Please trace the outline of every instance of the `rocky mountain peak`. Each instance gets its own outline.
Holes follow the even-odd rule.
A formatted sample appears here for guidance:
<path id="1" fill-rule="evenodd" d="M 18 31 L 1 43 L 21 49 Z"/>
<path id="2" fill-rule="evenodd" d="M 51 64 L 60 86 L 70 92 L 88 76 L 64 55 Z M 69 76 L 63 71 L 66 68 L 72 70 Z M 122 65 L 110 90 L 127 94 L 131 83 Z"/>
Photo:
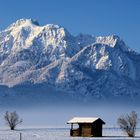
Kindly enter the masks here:
<path id="1" fill-rule="evenodd" d="M 139 86 L 140 76 L 139 72 L 140 70 L 140 62 L 135 60 L 138 60 L 138 55 L 129 49 L 124 42 L 119 36 L 115 35 L 108 36 L 102 37 L 100 36 L 98 37 L 90 35 L 81 34 L 77 36 L 72 35 L 63 27 L 56 25 L 52 24 L 48 24 L 44 26 L 40 26 L 37 22 L 31 19 L 22 19 L 17 21 L 10 26 L 5 30 L 0 33 L 0 85 L 5 85 L 9 87 L 40 84 L 52 86 L 54 88 L 74 94 L 78 92 L 78 96 L 89 96 L 87 97 L 95 96 L 99 97 L 123 95 L 130 95 L 132 96 L 138 94 L 140 90 Z M 107 91 L 109 95 L 106 95 L 106 91 Z"/>

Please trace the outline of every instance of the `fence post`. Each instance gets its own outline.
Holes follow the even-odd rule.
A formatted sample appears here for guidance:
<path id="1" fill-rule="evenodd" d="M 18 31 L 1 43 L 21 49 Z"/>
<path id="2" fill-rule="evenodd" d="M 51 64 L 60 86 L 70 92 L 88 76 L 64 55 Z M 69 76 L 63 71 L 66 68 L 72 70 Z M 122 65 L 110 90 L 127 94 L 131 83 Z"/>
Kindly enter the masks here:
<path id="1" fill-rule="evenodd" d="M 22 133 L 20 133 L 20 140 L 22 140 Z"/>

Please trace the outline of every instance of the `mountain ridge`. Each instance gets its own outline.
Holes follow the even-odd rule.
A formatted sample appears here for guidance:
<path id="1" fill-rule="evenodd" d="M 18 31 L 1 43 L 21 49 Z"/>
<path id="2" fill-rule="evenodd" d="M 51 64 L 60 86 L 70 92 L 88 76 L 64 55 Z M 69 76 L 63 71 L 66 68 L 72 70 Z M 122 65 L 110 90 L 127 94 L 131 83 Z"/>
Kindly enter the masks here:
<path id="1" fill-rule="evenodd" d="M 139 69 L 140 71 L 140 62 L 137 60 L 140 60 L 140 55 L 128 47 L 125 43 L 119 36 L 115 35 L 108 36 L 104 37 L 96 37 L 89 35 L 80 34 L 76 36 L 71 35 L 65 28 L 57 25 L 49 24 L 44 26 L 40 26 L 38 22 L 34 20 L 30 19 L 21 19 L 12 24 L 6 29 L 0 32 L 0 85 L 5 85 L 11 88 L 15 86 L 31 85 L 42 84 L 50 85 L 72 95 L 81 96 L 84 98 L 107 98 L 110 96 L 127 96 L 138 97 L 140 89 L 139 87 L 140 79 Z"/>

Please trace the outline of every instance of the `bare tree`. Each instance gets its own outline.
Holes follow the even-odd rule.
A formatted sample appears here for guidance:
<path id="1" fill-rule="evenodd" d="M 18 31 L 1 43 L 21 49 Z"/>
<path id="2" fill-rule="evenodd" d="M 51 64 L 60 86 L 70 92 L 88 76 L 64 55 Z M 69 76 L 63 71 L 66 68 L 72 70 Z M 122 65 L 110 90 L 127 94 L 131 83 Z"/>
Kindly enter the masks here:
<path id="1" fill-rule="evenodd" d="M 135 135 L 136 127 L 138 123 L 138 114 L 134 111 L 133 111 L 129 114 L 120 116 L 118 119 L 118 124 L 122 130 L 126 133 L 128 133 L 126 134 L 130 137 L 134 137 Z"/>
<path id="2" fill-rule="evenodd" d="M 5 118 L 6 123 L 10 128 L 11 130 L 15 130 L 15 128 L 17 125 L 22 123 L 22 119 L 19 119 L 19 115 L 15 112 L 17 111 L 11 112 L 6 111 L 4 118 Z"/>

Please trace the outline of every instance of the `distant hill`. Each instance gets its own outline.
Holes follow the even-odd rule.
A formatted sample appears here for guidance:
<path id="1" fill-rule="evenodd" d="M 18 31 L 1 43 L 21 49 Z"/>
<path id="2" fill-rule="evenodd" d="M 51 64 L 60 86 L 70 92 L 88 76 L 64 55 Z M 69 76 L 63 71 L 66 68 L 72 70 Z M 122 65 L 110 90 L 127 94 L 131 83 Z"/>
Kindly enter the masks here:
<path id="1" fill-rule="evenodd" d="M 89 35 L 80 34 L 76 36 L 72 36 L 66 29 L 58 25 L 48 24 L 44 26 L 40 26 L 38 22 L 31 19 L 20 19 L 14 23 L 4 30 L 0 32 L 0 82 L 1 96 L 5 98 L 5 97 L 10 96 L 20 96 L 24 94 L 21 89 L 31 88 L 31 92 L 29 90 L 25 97 L 28 97 L 30 93 L 31 93 L 33 98 L 35 91 L 35 95 L 42 93 L 46 94 L 45 98 L 47 99 L 47 87 L 51 87 L 55 92 L 51 93 L 58 96 L 57 91 L 62 91 L 58 94 L 64 93 L 62 95 L 67 95 L 76 99 L 86 101 L 94 99 L 98 99 L 121 98 L 125 100 L 126 97 L 133 100 L 138 99 L 140 95 L 140 54 L 136 53 L 132 49 L 128 48 L 124 41 L 119 37 L 117 35 L 113 35 L 104 37 L 96 37 Z M 36 90 L 35 86 L 36 86 L 41 90 Z"/>

